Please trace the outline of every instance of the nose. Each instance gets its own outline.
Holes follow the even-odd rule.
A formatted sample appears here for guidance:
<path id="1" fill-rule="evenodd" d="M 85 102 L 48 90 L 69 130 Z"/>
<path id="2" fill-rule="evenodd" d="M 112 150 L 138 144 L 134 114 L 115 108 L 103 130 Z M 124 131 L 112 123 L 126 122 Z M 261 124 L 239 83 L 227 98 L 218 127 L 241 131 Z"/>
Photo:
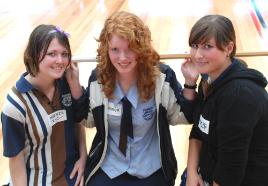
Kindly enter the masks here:
<path id="1" fill-rule="evenodd" d="M 127 59 L 127 54 L 125 52 L 121 52 L 119 56 L 120 61 L 123 61 Z"/>
<path id="2" fill-rule="evenodd" d="M 201 48 L 197 48 L 194 56 L 197 60 L 198 59 L 203 58 L 203 56 Z"/>
<path id="3" fill-rule="evenodd" d="M 63 61 L 63 56 L 62 55 L 58 55 L 57 58 L 56 63 L 62 63 Z"/>

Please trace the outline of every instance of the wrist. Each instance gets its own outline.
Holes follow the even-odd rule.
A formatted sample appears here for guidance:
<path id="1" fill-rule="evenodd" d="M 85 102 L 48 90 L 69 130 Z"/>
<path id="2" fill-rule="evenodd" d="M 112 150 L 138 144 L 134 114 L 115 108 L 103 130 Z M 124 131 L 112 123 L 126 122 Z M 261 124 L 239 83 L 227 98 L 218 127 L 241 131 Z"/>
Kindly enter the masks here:
<path id="1" fill-rule="evenodd" d="M 70 87 L 77 87 L 75 88 L 80 87 L 81 87 L 79 79 L 77 80 L 68 81 L 68 83 Z"/>
<path id="2" fill-rule="evenodd" d="M 196 84 L 198 79 L 194 78 L 185 78 L 184 81 L 185 84 L 190 85 L 195 85 Z"/>
<path id="3" fill-rule="evenodd" d="M 83 90 L 81 86 L 70 86 L 71 93 L 73 98 L 77 100 L 83 95 Z"/>
<path id="4" fill-rule="evenodd" d="M 193 90 L 197 88 L 197 84 L 191 84 L 185 83 L 184 86 L 184 88 L 190 89 L 194 89 Z"/>
<path id="5" fill-rule="evenodd" d="M 80 155 L 80 160 L 85 161 L 86 161 L 87 157 L 87 154 L 82 154 L 84 155 Z"/>
<path id="6" fill-rule="evenodd" d="M 198 173 L 197 169 L 189 169 L 187 166 L 187 172 L 186 170 L 188 176 L 189 174 L 189 176 L 192 175 L 190 176 L 197 175 L 198 175 Z"/>

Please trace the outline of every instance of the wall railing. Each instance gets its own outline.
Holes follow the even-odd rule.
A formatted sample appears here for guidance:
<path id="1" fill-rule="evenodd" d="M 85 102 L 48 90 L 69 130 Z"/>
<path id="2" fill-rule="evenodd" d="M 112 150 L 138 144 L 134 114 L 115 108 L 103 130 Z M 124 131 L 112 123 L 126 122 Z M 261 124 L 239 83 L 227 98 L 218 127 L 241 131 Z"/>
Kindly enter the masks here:
<path id="1" fill-rule="evenodd" d="M 268 56 L 268 51 L 264 51 L 260 52 L 238 52 L 236 53 L 236 57 L 251 57 L 264 56 Z M 162 54 L 160 55 L 160 59 L 182 59 L 189 58 L 190 56 L 190 54 L 186 53 L 184 54 Z M 72 61 L 73 60 L 75 62 L 96 62 L 97 60 L 97 58 L 85 58 L 73 57 Z"/>

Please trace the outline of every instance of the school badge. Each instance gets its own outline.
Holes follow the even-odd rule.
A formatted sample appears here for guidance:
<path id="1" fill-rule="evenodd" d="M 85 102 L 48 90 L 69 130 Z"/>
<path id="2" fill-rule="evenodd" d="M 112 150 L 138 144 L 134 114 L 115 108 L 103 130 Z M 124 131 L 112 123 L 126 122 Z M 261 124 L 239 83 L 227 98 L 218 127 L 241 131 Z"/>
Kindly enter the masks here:
<path id="1" fill-rule="evenodd" d="M 146 119 L 147 121 L 152 119 L 154 114 L 154 107 L 151 107 L 143 109 L 143 115 L 142 115 L 145 121 Z"/>
<path id="2" fill-rule="evenodd" d="M 71 93 L 66 94 L 62 95 L 62 103 L 65 107 L 69 107 L 73 104 L 72 103 Z"/>

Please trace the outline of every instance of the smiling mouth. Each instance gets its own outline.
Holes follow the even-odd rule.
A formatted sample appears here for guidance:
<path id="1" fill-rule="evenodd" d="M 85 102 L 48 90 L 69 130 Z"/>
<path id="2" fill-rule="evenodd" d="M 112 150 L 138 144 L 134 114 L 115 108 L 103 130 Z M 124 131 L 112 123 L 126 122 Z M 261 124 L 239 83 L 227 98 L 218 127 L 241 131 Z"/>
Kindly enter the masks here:
<path id="1" fill-rule="evenodd" d="M 207 62 L 195 62 L 197 65 L 202 66 L 207 64 Z"/>
<path id="2" fill-rule="evenodd" d="M 62 66 L 59 66 L 51 68 L 56 71 L 61 71 L 65 68 Z"/>
<path id="3" fill-rule="evenodd" d="M 131 64 L 131 62 L 124 63 L 120 63 L 120 61 L 118 64 L 123 67 L 127 66 Z"/>

